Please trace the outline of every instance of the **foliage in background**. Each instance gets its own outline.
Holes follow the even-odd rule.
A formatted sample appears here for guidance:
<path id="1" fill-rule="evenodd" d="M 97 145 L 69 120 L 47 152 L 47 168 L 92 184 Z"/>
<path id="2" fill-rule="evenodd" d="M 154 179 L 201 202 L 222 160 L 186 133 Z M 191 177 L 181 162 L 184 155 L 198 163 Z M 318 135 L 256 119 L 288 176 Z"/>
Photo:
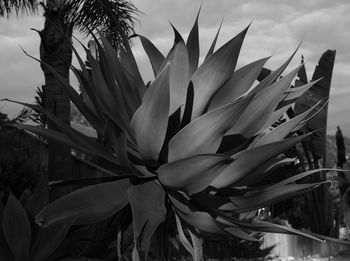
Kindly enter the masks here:
<path id="1" fill-rule="evenodd" d="M 256 210 L 316 188 L 325 182 L 298 184 L 295 182 L 320 170 L 307 171 L 275 183 L 259 186 L 258 183 L 268 177 L 271 171 L 277 166 L 293 163 L 294 159 L 288 158 L 283 152 L 299 143 L 311 134 L 298 135 L 297 133 L 317 111 L 318 103 L 306 111 L 275 127 L 271 127 L 287 110 L 282 105 L 300 96 L 318 81 L 306 84 L 298 88 L 289 88 L 299 70 L 300 66 L 280 78 L 293 56 L 257 85 L 253 85 L 268 58 L 253 62 L 239 69 L 235 69 L 242 43 L 248 27 L 221 47 L 215 51 L 216 36 L 203 63 L 199 66 L 198 16 L 186 42 L 174 27 L 175 38 L 173 47 L 165 57 L 146 37 L 138 35 L 150 60 L 155 78 L 152 84 L 145 86 L 130 48 L 124 37 L 125 48 L 118 55 L 106 38 L 100 35 L 101 43 L 97 39 L 98 60 L 85 48 L 91 72 L 76 52 L 81 69 L 71 68 L 79 81 L 83 96 L 79 95 L 51 66 L 42 61 L 42 66 L 56 76 L 66 93 L 99 135 L 104 138 L 104 146 L 64 124 L 50 112 L 38 106 L 21 103 L 46 115 L 56 126 L 56 131 L 23 124 L 16 126 L 68 145 L 82 152 L 98 158 L 105 173 L 111 176 L 109 181 L 81 189 L 62 197 L 44 208 L 36 217 L 36 222 L 44 227 L 75 217 L 74 225 L 87 225 L 107 218 L 130 205 L 133 217 L 134 241 L 133 259 L 146 259 L 152 235 L 158 240 L 168 234 L 165 224 L 170 214 L 175 215 L 178 235 L 184 247 L 196 258 L 196 247 L 190 243 L 187 234 L 196 242 L 195 238 L 209 234 L 228 235 L 249 241 L 258 241 L 258 232 L 290 233 L 318 239 L 315 236 L 277 224 L 262 220 Z M 165 246 L 159 246 L 158 257 L 164 260 Z M 117 248 L 120 249 L 121 239 L 118 235 L 124 233 L 122 229 L 118 232 Z"/>

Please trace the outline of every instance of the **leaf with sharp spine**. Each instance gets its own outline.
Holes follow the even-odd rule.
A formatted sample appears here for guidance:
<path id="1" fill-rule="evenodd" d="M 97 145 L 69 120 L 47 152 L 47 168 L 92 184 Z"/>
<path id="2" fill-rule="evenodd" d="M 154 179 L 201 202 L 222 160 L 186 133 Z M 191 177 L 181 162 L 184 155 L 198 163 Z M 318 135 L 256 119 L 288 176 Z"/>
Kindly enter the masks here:
<path id="1" fill-rule="evenodd" d="M 283 139 L 296 128 L 296 126 L 302 122 L 320 103 L 322 101 L 320 101 L 308 110 L 281 124 L 271 131 L 267 133 L 258 140 L 253 145 L 253 147 L 259 146 L 278 141 Z"/>
<path id="2" fill-rule="evenodd" d="M 204 60 L 204 61 L 206 60 L 213 54 L 217 40 L 219 34 L 223 21 L 224 20 L 222 20 L 219 26 L 218 30 L 212 43 Z"/>
<path id="3" fill-rule="evenodd" d="M 160 151 L 163 145 L 166 133 L 168 121 L 170 99 L 169 90 L 169 77 L 170 65 L 167 65 L 158 75 L 155 80 L 147 90 L 143 98 L 142 104 L 136 112 L 131 120 L 130 125 L 135 134 L 136 139 L 140 154 L 145 161 L 157 161 L 159 156 Z"/>
<path id="4" fill-rule="evenodd" d="M 155 78 L 157 75 L 165 58 L 164 57 L 160 51 L 154 46 L 152 42 L 145 37 L 141 35 L 137 35 L 140 39 L 143 47 L 146 52 L 151 63 L 154 75 Z"/>
<path id="5" fill-rule="evenodd" d="M 199 47 L 199 41 L 198 24 L 198 20 L 201 9 L 200 7 L 195 22 L 191 30 L 187 40 L 186 45 L 188 51 L 189 67 L 189 76 L 191 77 L 198 67 L 199 56 L 200 52 Z"/>
<path id="6" fill-rule="evenodd" d="M 321 80 L 322 79 L 318 79 L 318 80 L 311 82 L 308 84 L 303 85 L 299 87 L 296 87 L 288 89 L 286 93 L 286 97 L 283 99 L 287 101 L 291 100 L 294 100 L 300 97 L 310 88 L 315 84 Z"/>
<path id="7" fill-rule="evenodd" d="M 190 157 L 180 160 L 168 163 L 160 167 L 157 172 L 160 182 L 165 186 L 174 189 L 182 190 L 188 194 L 192 194 L 197 193 L 205 189 L 221 172 L 232 160 L 230 157 L 225 156 L 217 154 L 207 154 L 203 155 L 198 155 Z"/>
<path id="8" fill-rule="evenodd" d="M 191 122 L 177 133 L 169 142 L 169 153 L 168 160 L 172 161 L 176 160 L 197 154 L 210 153 L 215 153 L 218 149 L 225 133 L 234 125 L 236 120 L 240 117 L 242 112 L 247 108 L 252 99 L 252 95 L 247 95 L 235 101 L 203 115 Z"/>
<path id="9" fill-rule="evenodd" d="M 194 100 L 192 118 L 193 120 L 203 113 L 213 95 L 231 76 L 235 68 L 239 54 L 244 38 L 249 26 L 237 35 L 237 36 L 233 38 L 208 58 L 195 72 L 192 76 L 191 81 L 193 82 L 194 90 Z"/>
<path id="10" fill-rule="evenodd" d="M 266 88 L 277 80 L 286 68 L 290 62 L 293 58 L 295 54 L 299 48 L 301 44 L 301 42 L 296 49 L 292 54 L 287 60 L 287 61 L 280 66 L 277 70 L 273 72 L 258 84 L 254 89 L 255 92 L 258 93 L 262 91 L 262 90 Z M 301 68 L 302 64 L 300 67 Z"/>
<path id="11" fill-rule="evenodd" d="M 222 188 L 230 185 L 249 177 L 249 173 L 254 170 L 262 164 L 273 157 L 276 156 L 284 151 L 302 140 L 311 134 L 306 134 L 295 138 L 287 139 L 280 141 L 257 147 L 251 148 L 240 152 L 232 156 L 234 160 L 229 166 L 225 168 L 222 172 L 210 185 L 217 188 Z M 251 160 L 254 159 L 254 161 Z"/>
<path id="12" fill-rule="evenodd" d="M 267 57 L 254 62 L 247 65 L 235 71 L 229 81 L 222 86 L 213 97 L 210 103 L 209 111 L 213 109 L 224 105 L 234 100 L 245 93 L 252 85 L 257 78 L 263 66 L 270 57 Z"/>
<path id="13" fill-rule="evenodd" d="M 276 110 L 271 114 L 269 118 L 265 123 L 261 129 L 262 130 L 264 130 L 269 127 L 277 121 L 287 112 L 290 107 L 291 109 L 291 105 L 286 105 L 288 106 L 280 107 L 282 108 Z"/>
<path id="14" fill-rule="evenodd" d="M 246 109 L 230 131 L 229 130 L 228 134 L 240 134 L 248 138 L 249 138 L 255 134 L 264 126 L 265 122 L 269 119 L 270 115 L 274 112 L 282 96 L 289 87 L 292 81 L 298 72 L 301 66 L 299 66 L 284 77 L 267 88 L 256 94 L 250 104 Z M 250 93 L 256 93 L 254 88 Z"/>
<path id="15" fill-rule="evenodd" d="M 109 217 L 114 214 L 127 205 L 128 201 L 127 196 L 127 190 L 131 185 L 128 180 L 122 180 L 94 185 L 77 190 L 58 199 L 47 206 L 36 215 L 36 222 L 41 226 L 46 227 L 51 224 L 73 216 L 77 216 L 77 219 L 74 224 L 77 225 L 82 225 L 94 223 Z"/>

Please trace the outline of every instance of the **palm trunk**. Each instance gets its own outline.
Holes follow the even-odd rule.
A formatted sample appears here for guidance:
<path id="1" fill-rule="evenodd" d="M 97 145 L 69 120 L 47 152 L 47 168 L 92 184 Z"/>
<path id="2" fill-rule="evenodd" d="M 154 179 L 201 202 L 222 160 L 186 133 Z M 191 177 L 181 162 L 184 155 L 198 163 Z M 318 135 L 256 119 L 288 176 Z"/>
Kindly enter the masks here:
<path id="1" fill-rule="evenodd" d="M 50 65 L 69 83 L 69 69 L 72 59 L 72 51 L 70 43 L 72 36 L 72 26 L 65 22 L 63 4 L 55 1 L 48 1 L 45 10 L 45 23 L 44 28 L 40 33 L 41 38 L 40 55 L 42 61 Z M 45 99 L 44 103 L 46 108 L 66 124 L 70 125 L 70 100 L 65 94 L 60 83 L 47 67 L 42 64 L 42 68 L 45 77 L 44 94 Z M 71 154 L 70 147 L 48 139 L 48 170 L 49 180 L 63 180 L 70 179 L 72 175 L 71 168 Z M 51 201 L 70 191 L 61 189 L 61 191 L 55 189 L 51 195 Z M 54 130 L 58 128 L 48 119 L 48 128 Z"/>

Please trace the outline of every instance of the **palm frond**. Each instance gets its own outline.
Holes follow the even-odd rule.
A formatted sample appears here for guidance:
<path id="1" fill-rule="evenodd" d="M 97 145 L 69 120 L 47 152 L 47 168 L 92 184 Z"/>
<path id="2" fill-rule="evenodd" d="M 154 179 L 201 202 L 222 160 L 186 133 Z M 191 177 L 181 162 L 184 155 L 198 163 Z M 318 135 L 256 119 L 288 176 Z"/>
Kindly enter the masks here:
<path id="1" fill-rule="evenodd" d="M 70 11 L 66 18 L 74 23 L 77 28 L 84 34 L 88 34 L 95 29 L 99 30 L 104 35 L 113 43 L 113 47 L 117 50 L 124 45 L 122 40 L 124 35 L 128 36 L 134 33 L 133 29 L 135 17 L 139 12 L 135 6 L 131 2 L 123 0 L 87 0 L 85 1 L 67 0 L 66 6 L 69 6 Z"/>
<path id="2" fill-rule="evenodd" d="M 20 12 L 25 13 L 35 13 L 38 8 L 38 3 L 40 3 L 36 0 L 0 0 L 0 16 L 5 16 L 9 17 L 10 14 L 14 12 L 15 12 L 17 16 Z"/>

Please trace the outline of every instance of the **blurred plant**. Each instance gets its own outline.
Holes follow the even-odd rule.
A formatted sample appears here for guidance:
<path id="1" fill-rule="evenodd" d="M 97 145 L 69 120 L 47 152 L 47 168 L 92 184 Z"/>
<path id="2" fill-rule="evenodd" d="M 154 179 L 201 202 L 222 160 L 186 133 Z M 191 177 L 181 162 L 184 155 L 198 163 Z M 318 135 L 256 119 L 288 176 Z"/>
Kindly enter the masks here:
<path id="1" fill-rule="evenodd" d="M 33 112 L 30 118 L 33 121 L 39 125 L 44 128 L 47 126 L 47 118 L 45 115 L 45 114 L 39 112 L 33 111 Z M 41 87 L 37 87 L 36 91 L 36 95 L 34 96 L 35 102 L 36 105 L 41 107 L 44 108 L 45 108 L 45 100 L 43 86 Z"/>
<path id="2" fill-rule="evenodd" d="M 175 213 L 177 229 L 181 242 L 194 258 L 198 258 L 196 245 L 198 237 L 208 234 L 230 235 L 244 240 L 259 241 L 258 232 L 292 233 L 320 240 L 315 236 L 277 224 L 261 220 L 256 210 L 282 200 L 312 190 L 325 182 L 299 184 L 294 182 L 321 170 L 307 171 L 275 183 L 262 186 L 255 185 L 269 176 L 270 171 L 277 166 L 295 160 L 286 157 L 283 152 L 299 143 L 311 134 L 298 136 L 296 132 L 316 113 L 319 102 L 306 111 L 275 127 L 271 127 L 283 114 L 287 108 L 277 109 L 285 102 L 301 95 L 318 81 L 304 85 L 299 88 L 289 88 L 301 66 L 280 78 L 295 53 L 275 71 L 258 84 L 252 87 L 268 57 L 262 59 L 235 70 L 242 43 L 248 27 L 214 52 L 217 34 L 203 63 L 199 67 L 198 15 L 186 43 L 174 27 L 175 39 L 172 48 L 166 57 L 144 36 L 138 35 L 151 63 L 155 78 L 153 82 L 146 86 L 141 77 L 132 52 L 124 36 L 125 49 L 118 55 L 106 38 L 100 35 L 100 41 L 96 38 L 98 61 L 85 46 L 91 72 L 74 49 L 81 69 L 71 67 L 80 84 L 82 97 L 49 65 L 42 61 L 37 60 L 59 79 L 66 93 L 99 135 L 104 138 L 104 146 L 64 124 L 50 112 L 38 106 L 18 102 L 44 114 L 58 127 L 56 131 L 28 125 L 15 125 L 18 127 L 66 144 L 84 153 L 98 157 L 105 173 L 111 176 L 108 182 L 89 186 L 62 197 L 44 208 L 36 217 L 36 222 L 45 227 L 75 216 L 74 225 L 81 225 L 93 223 L 111 216 L 130 204 L 133 216 L 134 240 L 133 260 L 145 260 L 152 235 L 157 230 L 156 237 L 166 236 L 166 228 L 159 232 L 157 228 L 167 220 L 167 213 Z M 184 233 L 189 233 L 193 239 L 193 246 Z M 188 229 L 183 229 L 184 223 Z"/>
<path id="3" fill-rule="evenodd" d="M 20 260 L 37 261 L 52 260 L 48 257 L 55 252 L 64 239 L 70 228 L 77 217 L 71 217 L 52 224 L 46 227 L 38 227 L 34 220 L 35 215 L 48 203 L 47 178 L 42 174 L 42 178 L 32 194 L 28 189 L 22 193 L 20 200 L 10 193 L 7 198 L 5 206 L 3 202 L 5 198 L 1 194 L 0 209 L 0 259 L 6 261 Z"/>

